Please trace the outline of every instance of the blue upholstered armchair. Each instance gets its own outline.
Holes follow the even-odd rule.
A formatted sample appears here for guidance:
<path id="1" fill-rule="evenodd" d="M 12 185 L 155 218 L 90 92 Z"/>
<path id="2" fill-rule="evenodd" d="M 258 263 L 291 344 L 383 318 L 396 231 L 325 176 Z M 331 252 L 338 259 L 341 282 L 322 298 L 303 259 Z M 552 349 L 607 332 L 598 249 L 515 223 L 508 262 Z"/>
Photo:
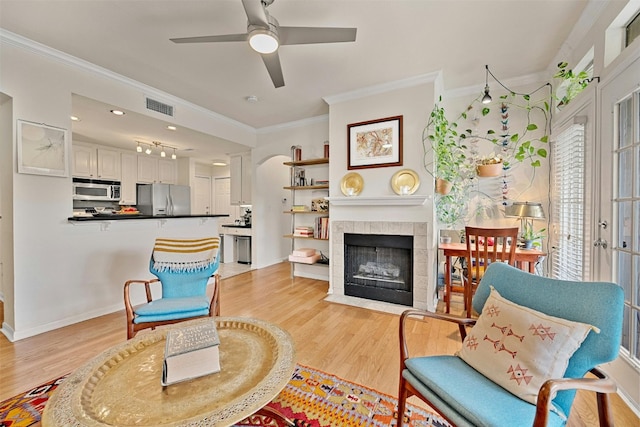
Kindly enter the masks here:
<path id="1" fill-rule="evenodd" d="M 623 290 L 615 283 L 561 281 L 530 274 L 502 263 L 494 263 L 487 268 L 473 299 L 473 307 L 481 315 L 476 320 L 416 310 L 405 310 L 400 319 L 400 355 L 399 414 L 404 414 L 407 397 L 414 395 L 425 401 L 455 426 L 562 426 L 566 424 L 577 388 L 596 392 L 601 426 L 613 425 L 607 393 L 616 392 L 616 384 L 596 366 L 616 359 L 620 345 L 623 310 Z M 431 321 L 439 319 L 457 323 L 464 342 L 461 349 L 454 355 L 410 357 L 408 353 L 409 325 L 417 321 Z M 536 353 L 528 355 L 524 347 L 527 342 L 535 347 L 557 345 L 550 359 Z M 537 369 L 550 370 L 561 352 L 566 359 L 555 367 L 557 376 L 538 375 Z M 488 351 L 485 359 L 479 356 L 483 348 Z M 526 392 L 538 380 L 540 385 Z M 596 376 L 583 378 L 589 371 Z"/>
<path id="2" fill-rule="evenodd" d="M 219 245 L 219 237 L 213 237 L 202 239 L 156 239 L 148 270 L 157 277 L 150 280 L 128 280 L 124 286 L 124 298 L 127 321 L 127 339 L 134 337 L 140 330 L 206 316 L 219 316 L 220 312 L 219 296 L 220 288 L 218 271 L 219 263 L 218 249 Z M 130 287 L 135 284 L 143 284 L 147 302 L 133 307 L 130 297 Z M 151 285 L 160 281 L 162 294 L 160 298 L 153 299 Z M 214 281 L 211 296 L 207 296 L 207 287 L 211 278 Z"/>

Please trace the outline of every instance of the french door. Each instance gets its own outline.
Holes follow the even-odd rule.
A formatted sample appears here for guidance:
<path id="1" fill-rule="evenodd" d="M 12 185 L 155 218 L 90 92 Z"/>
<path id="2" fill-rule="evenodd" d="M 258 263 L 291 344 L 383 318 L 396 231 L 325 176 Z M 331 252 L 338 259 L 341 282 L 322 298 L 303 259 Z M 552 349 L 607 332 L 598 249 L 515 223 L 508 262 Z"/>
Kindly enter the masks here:
<path id="1" fill-rule="evenodd" d="M 621 67 L 602 85 L 600 99 L 601 122 L 600 133 L 600 167 L 598 171 L 600 186 L 597 194 L 599 211 L 594 226 L 594 275 L 596 279 L 614 281 L 623 288 L 625 297 L 623 335 L 620 356 L 611 366 L 610 372 L 630 399 L 640 403 L 640 301 L 640 55 L 635 55 L 636 59 Z"/>

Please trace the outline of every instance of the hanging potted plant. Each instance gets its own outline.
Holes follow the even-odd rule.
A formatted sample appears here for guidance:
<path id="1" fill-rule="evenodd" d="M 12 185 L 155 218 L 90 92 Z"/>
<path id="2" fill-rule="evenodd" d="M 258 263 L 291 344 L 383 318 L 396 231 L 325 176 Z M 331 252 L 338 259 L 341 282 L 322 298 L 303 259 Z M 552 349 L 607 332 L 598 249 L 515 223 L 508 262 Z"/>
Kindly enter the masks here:
<path id="1" fill-rule="evenodd" d="M 424 164 L 425 170 L 435 178 L 436 182 L 435 192 L 439 194 L 448 194 L 451 190 L 453 184 L 459 176 L 466 159 L 465 151 L 466 147 L 458 142 L 461 138 L 464 139 L 465 135 L 459 135 L 456 129 L 458 125 L 454 122 L 449 122 L 445 115 L 445 111 L 443 107 L 436 104 L 429 117 L 427 125 L 423 131 Z M 427 155 L 431 152 L 434 158 L 428 162 Z"/>
<path id="2" fill-rule="evenodd" d="M 557 64 L 559 70 L 552 77 L 562 79 L 562 81 L 555 96 L 557 103 L 557 108 L 561 109 L 586 88 L 592 79 L 585 70 L 575 73 L 572 69 L 568 69 L 568 62 L 561 62 Z"/>
<path id="3" fill-rule="evenodd" d="M 479 177 L 494 177 L 498 176 L 502 173 L 503 167 L 503 160 L 500 156 L 496 156 L 493 152 L 490 156 L 480 158 L 476 164 L 476 172 Z"/>

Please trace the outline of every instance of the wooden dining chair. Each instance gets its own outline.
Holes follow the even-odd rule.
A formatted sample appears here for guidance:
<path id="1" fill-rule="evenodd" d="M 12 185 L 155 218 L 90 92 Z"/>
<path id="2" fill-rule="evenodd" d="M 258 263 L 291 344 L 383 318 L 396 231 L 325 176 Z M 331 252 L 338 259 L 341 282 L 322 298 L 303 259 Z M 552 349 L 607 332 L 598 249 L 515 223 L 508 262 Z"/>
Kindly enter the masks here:
<path id="1" fill-rule="evenodd" d="M 485 269 L 493 262 L 503 262 L 513 266 L 515 265 L 515 253 L 517 245 L 517 241 L 518 227 L 502 228 L 484 228 L 467 226 L 465 229 L 467 252 L 465 259 L 465 265 L 463 277 L 464 293 L 464 305 L 467 318 L 472 316 L 472 309 L 471 302 L 477 286 L 484 274 Z"/>

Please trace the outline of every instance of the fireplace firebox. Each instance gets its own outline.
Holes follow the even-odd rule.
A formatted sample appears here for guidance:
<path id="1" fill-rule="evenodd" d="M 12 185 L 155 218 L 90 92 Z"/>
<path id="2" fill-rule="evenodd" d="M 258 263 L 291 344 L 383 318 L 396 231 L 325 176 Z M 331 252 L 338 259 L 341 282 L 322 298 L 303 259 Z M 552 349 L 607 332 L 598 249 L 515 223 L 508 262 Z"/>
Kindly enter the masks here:
<path id="1" fill-rule="evenodd" d="M 413 305 L 413 236 L 398 235 L 354 234 L 344 233 L 344 291 L 345 295 L 409 306 Z"/>

